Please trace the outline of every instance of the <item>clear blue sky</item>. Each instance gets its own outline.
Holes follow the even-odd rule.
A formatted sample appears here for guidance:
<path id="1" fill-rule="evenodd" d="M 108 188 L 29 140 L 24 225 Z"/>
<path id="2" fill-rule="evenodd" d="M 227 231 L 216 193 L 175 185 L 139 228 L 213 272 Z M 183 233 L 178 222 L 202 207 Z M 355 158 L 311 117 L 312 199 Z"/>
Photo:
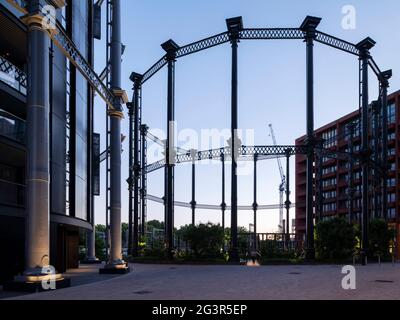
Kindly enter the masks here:
<path id="1" fill-rule="evenodd" d="M 243 15 L 244 27 L 299 27 L 306 14 L 323 18 L 318 29 L 354 43 L 370 35 L 377 43 L 371 52 L 382 70 L 393 69 L 394 76 L 391 82 L 390 92 L 400 89 L 400 61 L 397 56 L 400 50 L 398 13 L 400 9 L 400 2 L 396 0 L 376 1 L 372 0 L 316 1 L 218 0 L 189 1 L 177 0 L 122 0 L 123 43 L 127 46 L 123 61 L 123 87 L 131 97 L 132 91 L 129 76 L 132 71 L 143 73 L 164 54 L 160 44 L 171 38 L 181 46 L 226 30 L 225 18 Z M 305 133 L 305 44 L 301 41 L 270 41 L 242 41 L 239 45 L 239 127 L 245 129 L 255 129 L 255 144 L 272 144 L 267 125 L 272 122 L 279 144 L 294 144 L 294 140 Z M 176 66 L 176 114 L 179 130 L 189 128 L 198 131 L 209 128 L 230 128 L 230 45 L 226 44 L 178 60 Z M 358 62 L 356 57 L 316 43 L 315 48 L 315 126 L 318 127 L 356 109 L 358 105 Z M 143 122 L 154 128 L 166 129 L 166 70 L 164 69 L 146 83 L 143 89 Z M 221 204 L 220 177 L 220 166 L 215 164 L 197 166 L 197 203 Z M 270 160 L 259 164 L 258 204 L 275 204 L 279 202 L 278 186 L 280 179 L 276 161 Z M 190 202 L 190 166 L 177 166 L 176 171 L 176 200 Z M 239 177 L 239 205 L 248 205 L 252 204 L 252 176 Z M 278 221 L 278 211 L 259 211 L 259 231 L 275 231 Z M 123 221 L 127 221 L 128 195 L 126 179 L 128 175 L 128 140 L 124 143 L 123 164 Z M 353 5 L 356 10 L 356 29 L 348 30 L 342 29 L 342 8 L 346 5 Z M 149 193 L 159 196 L 163 196 L 163 170 L 149 175 Z M 102 196 L 96 199 L 96 223 L 105 223 L 104 173 L 102 179 Z M 103 101 L 97 100 L 95 130 L 104 134 L 105 114 Z M 104 67 L 104 36 L 102 41 L 96 41 L 96 69 L 99 73 Z M 197 221 L 220 222 L 220 211 L 210 212 L 198 210 Z M 190 210 L 176 208 L 175 226 L 190 223 Z M 157 204 L 148 203 L 148 219 L 163 219 L 163 207 Z M 247 227 L 252 218 L 252 212 L 241 212 L 239 216 L 239 224 Z M 376 99 L 378 83 L 371 75 L 370 99 Z M 123 134 L 128 135 L 128 117 L 123 122 Z M 230 200 L 229 171 L 227 166 L 228 184 L 226 198 Z M 290 167 L 294 175 L 294 158 Z M 290 185 L 294 191 L 294 178 Z M 231 221 L 227 212 L 227 225 Z"/>

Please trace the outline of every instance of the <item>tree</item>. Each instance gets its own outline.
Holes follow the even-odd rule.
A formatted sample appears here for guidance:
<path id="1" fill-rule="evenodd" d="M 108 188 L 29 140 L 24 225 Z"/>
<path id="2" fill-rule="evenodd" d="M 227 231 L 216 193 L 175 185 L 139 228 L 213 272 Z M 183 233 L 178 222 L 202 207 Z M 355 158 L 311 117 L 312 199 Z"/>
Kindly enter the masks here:
<path id="1" fill-rule="evenodd" d="M 96 225 L 95 231 L 96 229 L 95 240 L 95 249 L 96 255 L 99 260 L 104 261 L 105 259 L 105 237 L 106 227 L 103 225 Z"/>
<path id="2" fill-rule="evenodd" d="M 395 230 L 389 228 L 388 224 L 385 220 L 379 219 L 375 219 L 370 221 L 369 226 L 369 256 L 372 257 L 379 255 L 382 257 L 388 257 L 390 254 L 389 250 L 390 248 L 390 243 L 395 237 Z"/>
<path id="3" fill-rule="evenodd" d="M 220 225 L 215 225 L 211 223 L 201 224 L 195 226 L 191 225 L 187 225 L 181 228 L 179 232 L 183 240 L 188 242 L 193 254 L 194 258 L 215 258 L 222 257 L 222 252 L 224 241 L 224 231 Z"/>
<path id="4" fill-rule="evenodd" d="M 350 257 L 355 249 L 356 241 L 356 234 L 355 229 L 352 224 L 349 223 L 341 217 L 335 217 L 329 220 L 321 221 L 316 225 L 315 232 L 315 245 L 317 257 L 323 259 L 341 259 Z"/>
<path id="5" fill-rule="evenodd" d="M 238 226 L 238 232 L 237 230 L 238 236 L 238 246 L 239 256 L 243 258 L 245 258 L 246 254 L 248 250 L 249 238 L 250 235 L 248 230 L 244 227 Z M 225 239 L 229 246 L 231 239 L 231 229 L 226 227 L 225 232 Z"/>
<path id="6" fill-rule="evenodd" d="M 148 221 L 146 224 L 147 229 L 150 231 L 153 229 L 159 229 L 164 230 L 164 222 L 161 222 L 157 220 L 150 220 L 152 221 Z"/>

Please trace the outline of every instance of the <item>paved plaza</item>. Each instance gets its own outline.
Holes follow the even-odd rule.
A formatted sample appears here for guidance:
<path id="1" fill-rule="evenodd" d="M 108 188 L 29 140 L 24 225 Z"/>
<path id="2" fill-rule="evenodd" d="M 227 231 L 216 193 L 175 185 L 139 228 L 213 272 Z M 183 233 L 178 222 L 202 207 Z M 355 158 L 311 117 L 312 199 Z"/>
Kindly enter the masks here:
<path id="1" fill-rule="evenodd" d="M 73 287 L 66 289 L 42 293 L 19 296 L 11 299 L 38 300 L 67 300 L 116 299 L 151 300 L 155 299 L 178 300 L 202 299 L 209 300 L 220 299 L 224 300 L 245 299 L 243 300 L 272 299 L 288 300 L 293 299 L 400 299 L 400 264 L 372 264 L 365 267 L 356 266 L 356 290 L 343 290 L 341 284 L 344 276 L 341 272 L 343 267 L 338 265 L 270 266 L 200 266 L 178 265 L 152 265 L 136 264 L 131 266 L 133 271 L 127 275 L 97 278 L 101 280 L 93 283 L 93 279 L 100 276 L 93 274 L 85 278 L 91 281 L 79 283 L 78 279 L 72 279 Z"/>

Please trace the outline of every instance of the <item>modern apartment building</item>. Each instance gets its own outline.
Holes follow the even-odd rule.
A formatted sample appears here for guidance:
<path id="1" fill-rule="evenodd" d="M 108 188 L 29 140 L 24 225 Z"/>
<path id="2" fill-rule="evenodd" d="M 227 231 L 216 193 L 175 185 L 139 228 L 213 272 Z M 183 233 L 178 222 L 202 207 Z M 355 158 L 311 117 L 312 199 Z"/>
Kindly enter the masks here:
<path id="1" fill-rule="evenodd" d="M 374 163 L 382 164 L 381 151 L 381 113 L 377 110 L 377 116 L 371 103 L 370 112 L 370 148 L 372 152 L 372 160 L 370 175 L 369 205 L 370 217 L 386 217 L 393 228 L 397 229 L 397 244 L 400 240 L 400 182 L 400 90 L 388 96 L 388 155 L 387 159 L 389 167 L 386 174 L 387 182 L 387 199 L 382 199 L 382 187 L 383 175 L 378 166 L 374 168 Z M 349 161 L 342 157 L 338 159 L 316 156 L 314 164 L 314 182 L 315 218 L 324 220 L 339 215 L 354 222 L 361 221 L 361 167 L 357 161 Z M 356 152 L 360 150 L 361 143 L 359 122 L 360 114 L 357 110 L 315 130 L 316 139 L 324 141 L 324 147 L 332 150 L 344 152 Z M 306 223 L 306 157 L 302 155 L 296 155 L 296 233 L 300 236 L 305 235 Z M 296 138 L 296 145 L 302 144 L 305 137 Z M 376 146 L 374 138 L 378 131 L 378 143 Z M 386 215 L 383 211 L 385 201 L 387 210 Z M 375 160 L 374 149 L 379 156 Z M 399 247 L 396 255 L 400 256 Z M 375 132 L 375 121 L 378 125 Z"/>
<path id="2" fill-rule="evenodd" d="M 92 229 L 91 221 L 92 213 L 92 145 L 93 123 L 93 91 L 86 80 L 53 42 L 49 41 L 48 53 L 49 57 L 49 83 L 44 83 L 43 87 L 49 90 L 49 131 L 50 135 L 49 148 L 50 197 L 49 201 L 50 213 L 50 264 L 56 267 L 58 273 L 78 266 L 79 252 L 79 233 Z M 2 258 L 0 265 L 0 281 L 9 280 L 15 275 L 24 271 L 26 253 L 27 207 L 26 181 L 27 177 L 27 140 L 26 127 L 28 95 L 33 93 L 28 92 L 27 84 L 30 71 L 36 69 L 27 67 L 30 55 L 27 37 L 27 26 L 20 18 L 24 15 L 5 0 L 0 0 L 0 183 L 0 250 Z M 88 0 L 52 1 L 63 5 L 56 6 L 58 22 L 90 65 L 93 63 L 93 1 Z"/>

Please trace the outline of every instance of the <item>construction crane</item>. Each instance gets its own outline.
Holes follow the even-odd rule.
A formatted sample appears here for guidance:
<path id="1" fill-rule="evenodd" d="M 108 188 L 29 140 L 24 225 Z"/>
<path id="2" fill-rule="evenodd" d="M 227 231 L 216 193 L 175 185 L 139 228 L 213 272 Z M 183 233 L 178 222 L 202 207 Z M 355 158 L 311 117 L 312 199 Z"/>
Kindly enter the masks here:
<path id="1" fill-rule="evenodd" d="M 284 173 L 281 161 L 279 157 L 277 157 L 277 161 L 279 169 L 281 180 L 281 182 L 279 186 L 279 221 L 278 228 L 279 232 L 283 233 L 284 231 L 284 223 L 283 219 L 284 211 L 284 193 L 286 189 L 286 177 Z M 270 133 L 271 139 L 272 137 L 273 145 L 276 147 L 277 143 L 272 124 L 269 124 Z"/>

